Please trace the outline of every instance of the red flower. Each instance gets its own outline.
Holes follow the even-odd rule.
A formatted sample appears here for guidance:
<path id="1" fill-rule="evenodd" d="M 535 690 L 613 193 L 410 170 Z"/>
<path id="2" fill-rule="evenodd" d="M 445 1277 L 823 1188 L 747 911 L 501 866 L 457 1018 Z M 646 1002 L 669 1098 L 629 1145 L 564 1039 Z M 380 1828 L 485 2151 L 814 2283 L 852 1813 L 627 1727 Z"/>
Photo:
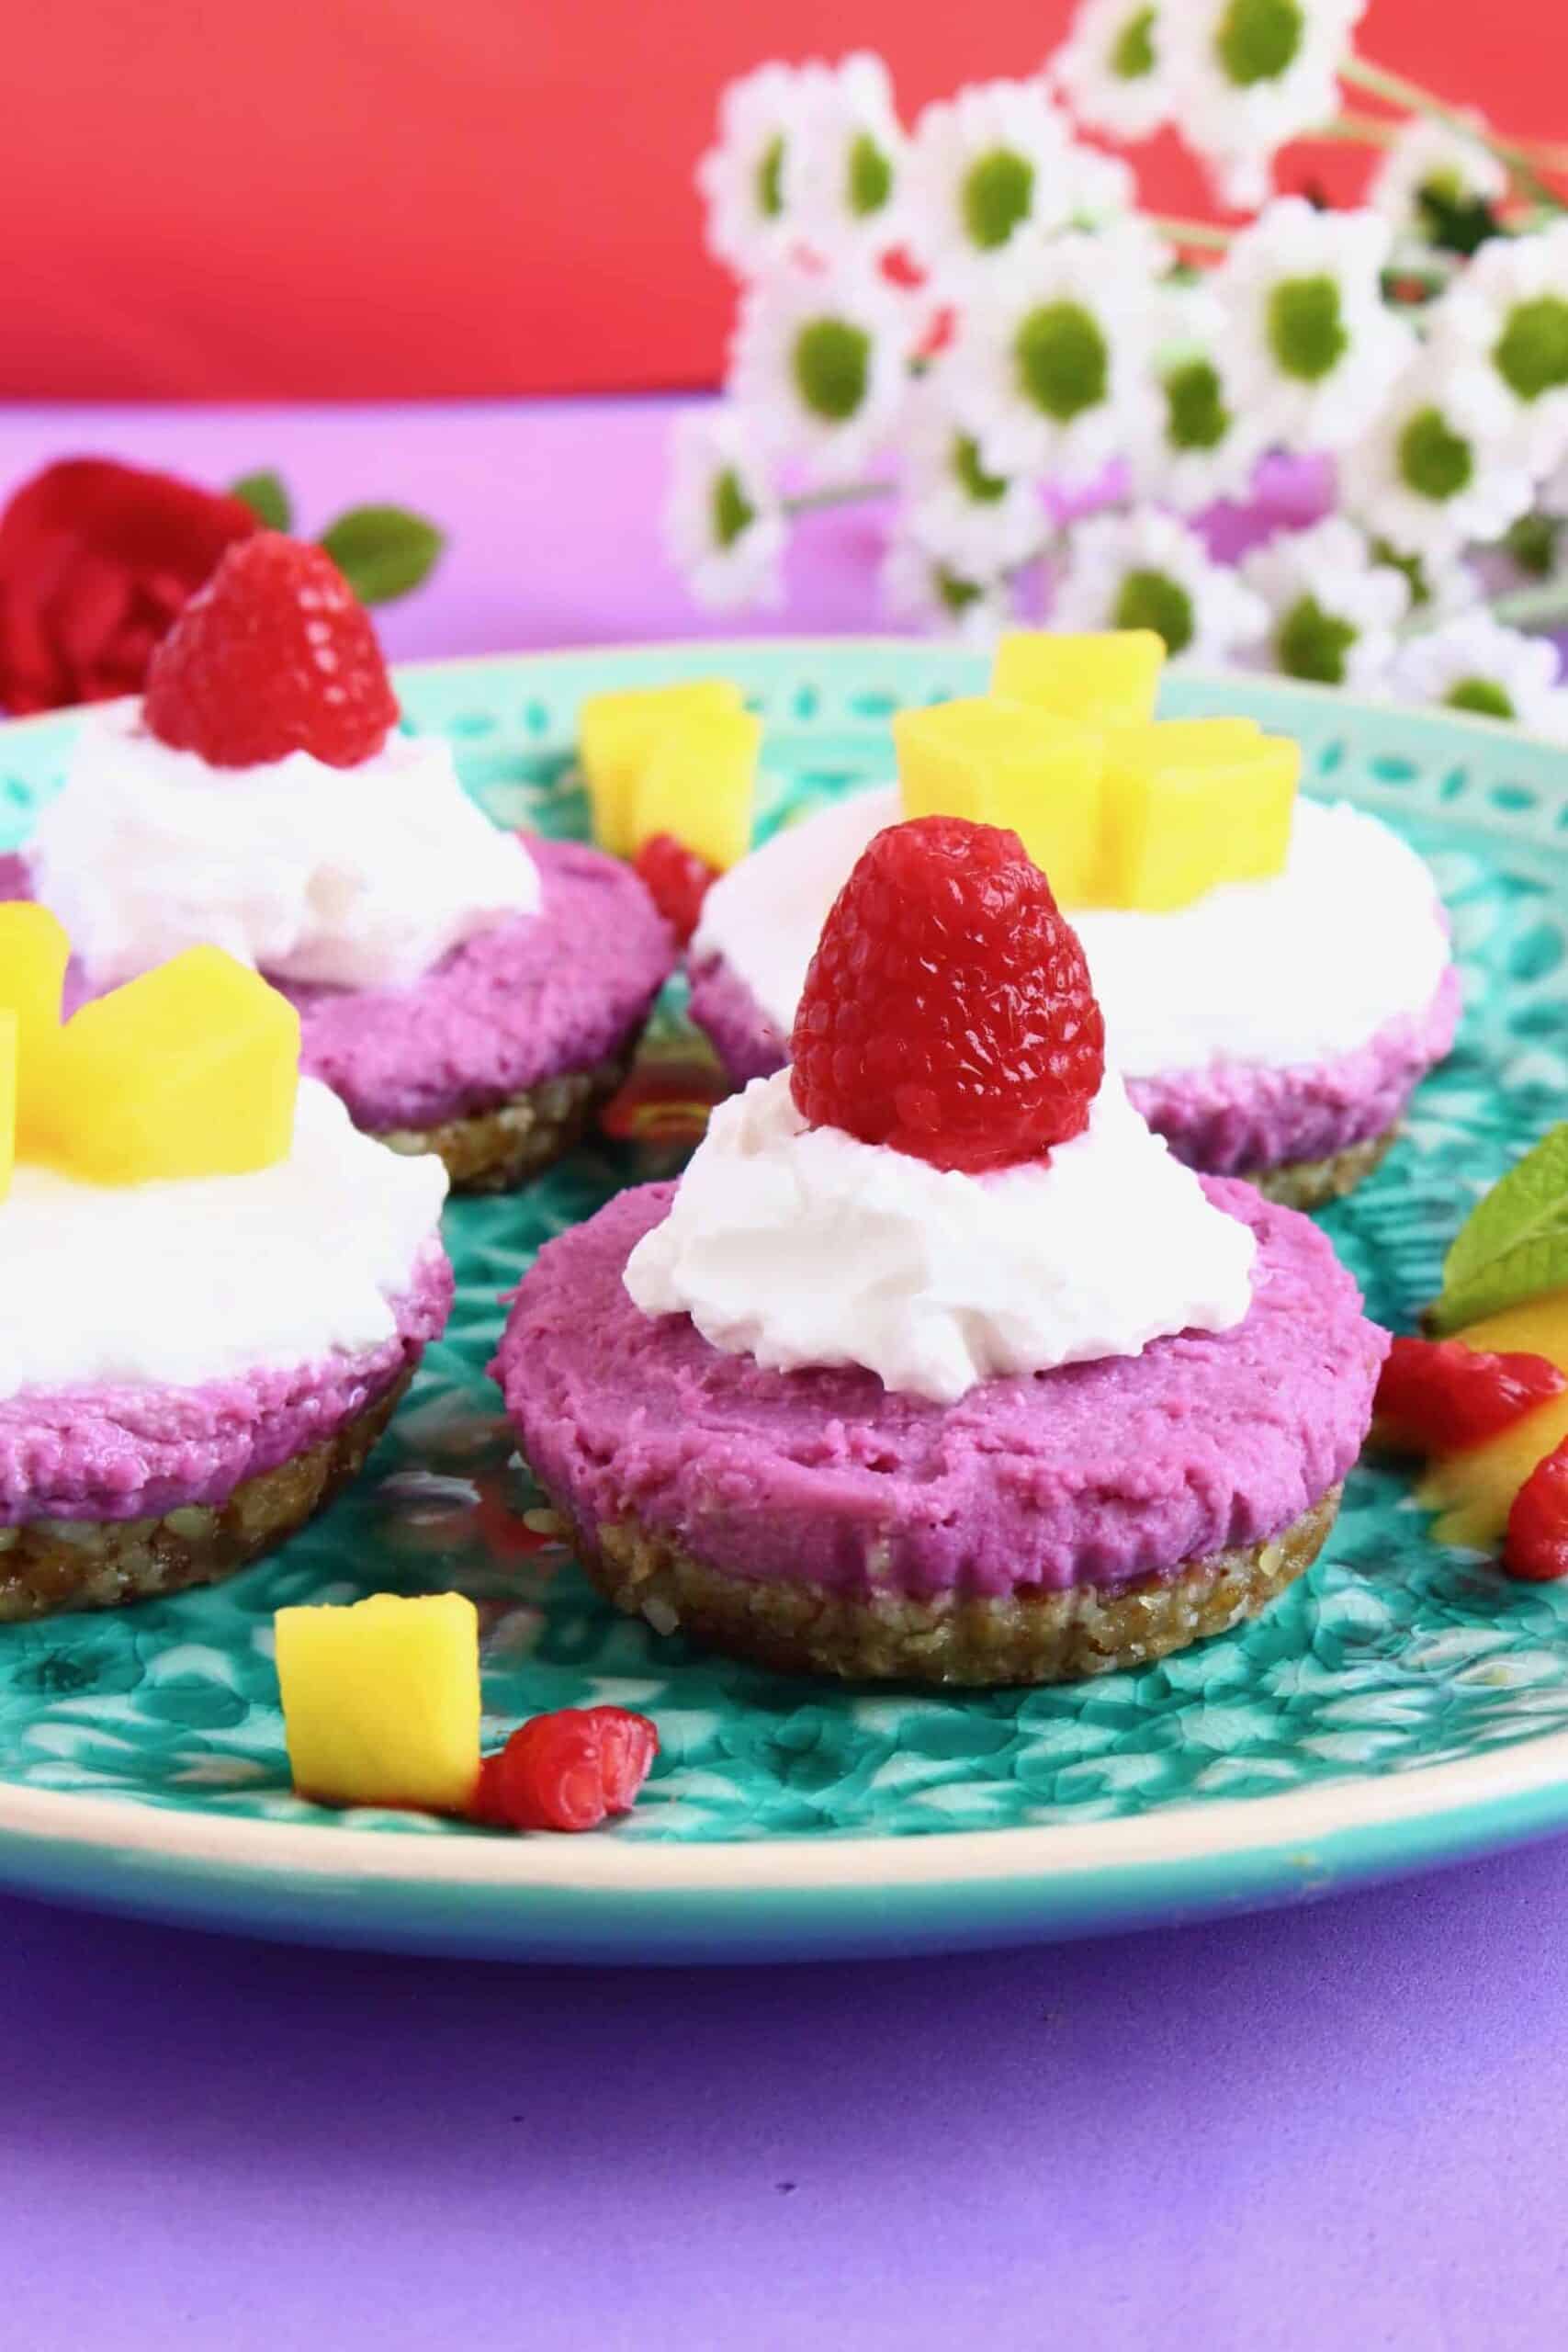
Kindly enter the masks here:
<path id="1" fill-rule="evenodd" d="M 0 705 L 17 714 L 140 692 L 150 655 L 196 589 L 204 582 L 229 545 L 258 529 L 257 517 L 241 502 L 171 477 L 103 459 L 77 458 L 53 464 L 21 486 L 0 516 Z"/>

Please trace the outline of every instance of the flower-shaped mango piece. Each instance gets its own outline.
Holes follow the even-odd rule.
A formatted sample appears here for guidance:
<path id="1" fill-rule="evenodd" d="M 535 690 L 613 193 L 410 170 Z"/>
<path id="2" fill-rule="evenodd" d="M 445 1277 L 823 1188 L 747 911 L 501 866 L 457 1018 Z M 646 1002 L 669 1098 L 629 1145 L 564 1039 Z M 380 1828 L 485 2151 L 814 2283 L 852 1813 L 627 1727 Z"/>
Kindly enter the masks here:
<path id="1" fill-rule="evenodd" d="M 743 696 L 734 682 L 713 678 L 651 687 L 606 692 L 585 698 L 578 719 L 580 763 L 589 797 L 594 842 L 615 856 L 631 857 L 647 833 L 665 830 L 705 855 L 682 825 L 638 826 L 637 794 L 640 780 L 662 739 L 688 721 L 713 718 L 726 713 L 744 716 Z M 693 812 L 704 806 L 706 792 L 700 775 L 687 787 Z"/>
<path id="2" fill-rule="evenodd" d="M 1029 631 L 1006 632 L 998 642 L 991 681 L 992 695 L 1036 705 L 1058 717 L 1094 726 L 1145 723 L 1151 719 L 1166 653 L 1164 639 L 1154 630 L 1132 629 L 1084 634 Z"/>
<path id="3" fill-rule="evenodd" d="M 477 1611 L 467 1596 L 447 1593 L 411 1598 L 378 1594 L 346 1607 L 287 1606 L 276 1612 L 276 1656 L 291 1773 L 299 1793 L 319 1803 L 339 1805 L 405 1806 L 439 1812 L 464 1812 L 474 1795 L 479 1771 L 480 1698 Z"/>
<path id="4" fill-rule="evenodd" d="M 1104 831 L 1100 900 L 1114 907 L 1157 911 L 1182 908 L 1222 885 L 1266 878 L 1281 871 L 1288 854 L 1302 752 L 1294 741 L 1264 736 L 1249 719 L 1217 718 L 1168 721 L 1106 731 L 1102 789 Z"/>
<path id="5" fill-rule="evenodd" d="M 26 900 L 0 904 L 0 1008 L 13 1015 L 14 1143 L 25 1158 L 39 1141 L 39 1077 L 60 1032 L 62 988 L 70 953 L 68 936 L 57 919 L 44 908 Z"/>
<path id="6" fill-rule="evenodd" d="M 762 727 L 761 719 L 741 707 L 689 712 L 659 736 L 632 787 L 633 854 L 657 834 L 671 835 L 716 871 L 728 870 L 750 847 Z"/>
<path id="7" fill-rule="evenodd" d="M 1102 860 L 1102 735 L 1028 703 L 990 696 L 956 700 L 897 714 L 893 719 L 904 817 L 947 815 L 1010 829 L 1020 836 L 1030 856 L 1046 874 L 1059 903 L 1066 908 L 1091 902 L 1097 894 Z"/>
<path id="8" fill-rule="evenodd" d="M 24 1038 L 23 1065 L 32 1123 L 28 1148 L 62 1171 L 84 1181 L 111 1185 L 242 1174 L 275 1165 L 292 1148 L 300 1030 L 297 1011 L 256 973 L 215 947 L 199 945 L 85 1006 L 47 1042 L 29 1070 Z"/>

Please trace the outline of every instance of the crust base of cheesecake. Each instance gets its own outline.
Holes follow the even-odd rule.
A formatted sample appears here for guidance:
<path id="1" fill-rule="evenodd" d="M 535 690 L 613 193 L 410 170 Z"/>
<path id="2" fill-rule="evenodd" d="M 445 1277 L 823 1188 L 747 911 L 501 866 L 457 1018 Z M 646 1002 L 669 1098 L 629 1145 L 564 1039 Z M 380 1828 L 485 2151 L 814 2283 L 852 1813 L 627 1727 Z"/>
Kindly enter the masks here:
<path id="1" fill-rule="evenodd" d="M 1273 1204 L 1307 1212 L 1348 1194 L 1377 1168 L 1393 1143 L 1398 1129 L 1392 1126 L 1380 1135 L 1350 1146 L 1324 1159 L 1287 1164 L 1255 1171 L 1237 1170 Z"/>
<path id="2" fill-rule="evenodd" d="M 222 1504 L 179 1506 L 160 1517 L 114 1521 L 36 1520 L 0 1529 L 0 1622 L 16 1622 L 77 1611 L 105 1609 L 222 1579 L 286 1541 L 356 1476 L 410 1383 L 412 1366 L 336 1433 L 272 1468 L 243 1482 Z"/>
<path id="3" fill-rule="evenodd" d="M 1316 1558 L 1335 1521 L 1342 1490 L 1337 1486 L 1277 1535 L 1252 1546 L 1217 1553 L 1166 1576 L 1109 1589 L 1084 1583 L 1060 1590 L 1023 1587 L 1004 1597 L 868 1595 L 786 1581 L 741 1579 L 699 1562 L 668 1535 L 630 1520 L 600 1527 L 580 1553 L 593 1585 L 622 1611 L 777 1671 L 976 1688 L 1070 1681 L 1145 1665 L 1256 1616 Z"/>
<path id="4" fill-rule="evenodd" d="M 620 1089 L 635 1056 L 635 1038 L 622 1051 L 585 1070 L 547 1079 L 491 1109 L 421 1129 L 406 1128 L 378 1132 L 377 1139 L 401 1154 L 412 1156 L 434 1152 L 444 1159 L 454 1192 L 484 1193 L 512 1190 L 554 1163 L 581 1138 L 601 1107 Z"/>

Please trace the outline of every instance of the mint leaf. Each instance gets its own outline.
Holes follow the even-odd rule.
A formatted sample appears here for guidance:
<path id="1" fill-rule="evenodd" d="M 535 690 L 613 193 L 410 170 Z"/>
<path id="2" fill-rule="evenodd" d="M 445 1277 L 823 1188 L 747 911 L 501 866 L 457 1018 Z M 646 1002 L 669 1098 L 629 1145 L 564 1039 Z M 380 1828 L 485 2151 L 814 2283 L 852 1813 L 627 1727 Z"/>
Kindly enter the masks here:
<path id="1" fill-rule="evenodd" d="M 287 533 L 291 527 L 293 517 L 292 503 L 284 482 L 275 470 L 262 469 L 243 476 L 231 485 L 230 494 L 249 507 L 265 527 Z"/>
<path id="2" fill-rule="evenodd" d="M 1438 1331 L 1447 1332 L 1558 1288 L 1568 1287 L 1568 1121 L 1552 1128 L 1479 1203 L 1457 1236 L 1446 1257 L 1442 1290 L 1430 1318 Z"/>
<path id="3" fill-rule="evenodd" d="M 390 601 L 416 588 L 429 573 L 444 546 L 443 536 L 429 521 L 394 505 L 367 505 L 346 510 L 321 534 L 321 544 L 333 558 L 361 601 L 368 605 Z"/>

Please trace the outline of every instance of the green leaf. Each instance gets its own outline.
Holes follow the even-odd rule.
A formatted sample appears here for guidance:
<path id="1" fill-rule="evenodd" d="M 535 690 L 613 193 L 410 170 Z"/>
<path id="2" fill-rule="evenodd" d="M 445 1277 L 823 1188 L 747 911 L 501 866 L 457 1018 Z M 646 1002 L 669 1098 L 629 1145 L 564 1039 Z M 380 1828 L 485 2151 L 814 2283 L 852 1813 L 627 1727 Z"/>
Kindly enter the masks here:
<path id="1" fill-rule="evenodd" d="M 321 536 L 321 544 L 336 562 L 362 603 L 385 603 L 410 593 L 426 578 L 445 545 L 442 533 L 423 517 L 395 505 L 367 505 L 344 511 Z"/>
<path id="2" fill-rule="evenodd" d="M 1445 1260 L 1443 1288 L 1429 1318 L 1436 1329 L 1447 1332 L 1568 1284 L 1568 1121 L 1558 1125 L 1482 1199 L 1457 1236 Z"/>
<path id="3" fill-rule="evenodd" d="M 293 519 L 292 503 L 285 484 L 276 470 L 263 469 L 243 476 L 231 484 L 230 494 L 250 507 L 265 527 L 282 532 L 290 531 Z"/>

